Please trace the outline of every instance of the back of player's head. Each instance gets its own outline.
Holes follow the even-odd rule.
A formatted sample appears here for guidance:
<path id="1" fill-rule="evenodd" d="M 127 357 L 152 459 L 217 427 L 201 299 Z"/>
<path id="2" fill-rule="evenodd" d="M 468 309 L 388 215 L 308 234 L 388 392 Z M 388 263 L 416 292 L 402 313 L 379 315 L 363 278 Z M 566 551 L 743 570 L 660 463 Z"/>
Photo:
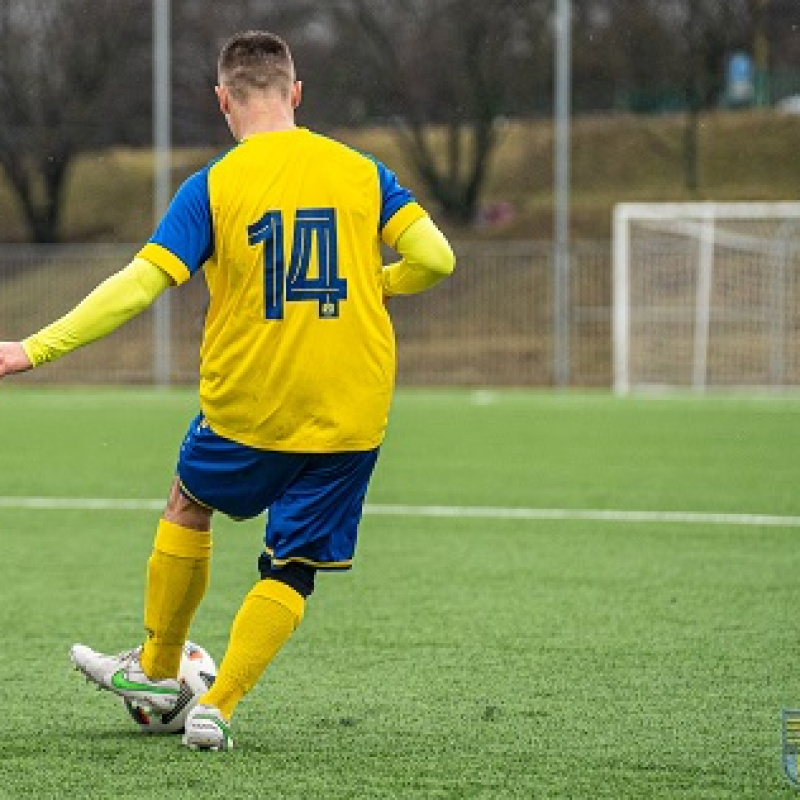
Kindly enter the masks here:
<path id="1" fill-rule="evenodd" d="M 218 73 L 220 85 L 224 85 L 235 99 L 242 102 L 248 99 L 254 93 L 263 94 L 277 91 L 285 100 L 289 97 L 295 78 L 294 64 L 289 48 L 285 41 L 278 36 L 267 31 L 251 30 L 234 35 L 222 47 L 218 61 Z"/>

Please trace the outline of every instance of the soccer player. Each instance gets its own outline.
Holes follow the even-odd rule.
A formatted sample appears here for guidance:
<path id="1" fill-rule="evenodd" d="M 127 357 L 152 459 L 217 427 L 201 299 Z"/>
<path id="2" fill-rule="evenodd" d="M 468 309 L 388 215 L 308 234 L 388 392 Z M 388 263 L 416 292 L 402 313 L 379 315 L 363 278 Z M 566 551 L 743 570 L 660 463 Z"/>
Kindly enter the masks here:
<path id="1" fill-rule="evenodd" d="M 395 365 L 394 338 L 384 299 L 428 289 L 453 271 L 454 257 L 446 238 L 386 166 L 337 142 L 294 124 L 302 89 L 286 42 L 267 31 L 249 31 L 232 37 L 220 50 L 216 95 L 237 145 L 185 181 L 151 238 L 129 265 L 102 283 L 68 314 L 21 342 L 0 342 L 0 377 L 44 364 L 109 333 L 150 305 L 167 287 L 180 285 L 202 268 L 210 295 L 201 351 L 199 415 L 191 422 L 180 449 L 174 482 L 158 525 L 146 572 L 143 645 L 118 655 L 104 655 L 77 643 L 69 652 L 75 667 L 101 687 L 164 714 L 177 704 L 180 652 L 209 579 L 212 515 L 216 510 L 236 518 L 254 517 L 268 510 L 264 548 L 258 560 L 260 578 L 244 599 L 234 619 L 216 681 L 188 716 L 183 743 L 195 749 L 231 749 L 230 715 L 299 625 L 318 570 L 348 569 L 352 562 L 364 499 L 387 423 Z M 397 250 L 401 260 L 382 265 L 381 242 Z"/>

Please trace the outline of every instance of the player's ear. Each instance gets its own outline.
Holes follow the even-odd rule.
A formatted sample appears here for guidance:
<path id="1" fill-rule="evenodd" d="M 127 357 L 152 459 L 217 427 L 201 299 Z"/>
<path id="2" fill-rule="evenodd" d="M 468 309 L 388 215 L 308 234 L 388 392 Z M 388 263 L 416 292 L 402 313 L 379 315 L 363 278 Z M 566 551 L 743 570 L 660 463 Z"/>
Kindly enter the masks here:
<path id="1" fill-rule="evenodd" d="M 215 91 L 219 104 L 220 110 L 224 115 L 228 115 L 230 112 L 230 97 L 227 89 L 223 86 L 217 85 L 215 87 Z"/>
<path id="2" fill-rule="evenodd" d="M 297 80 L 293 83 L 290 95 L 291 105 L 292 108 L 295 109 L 300 105 L 302 97 L 302 81 Z"/>

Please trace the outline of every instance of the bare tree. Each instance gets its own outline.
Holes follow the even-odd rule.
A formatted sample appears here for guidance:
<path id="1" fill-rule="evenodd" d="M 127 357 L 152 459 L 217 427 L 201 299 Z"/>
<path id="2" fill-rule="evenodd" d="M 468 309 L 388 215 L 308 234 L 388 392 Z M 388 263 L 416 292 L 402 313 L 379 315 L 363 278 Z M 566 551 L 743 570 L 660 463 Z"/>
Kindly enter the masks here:
<path id="1" fill-rule="evenodd" d="M 78 154 L 112 142 L 135 139 L 142 119 L 149 119 L 149 113 L 142 114 L 143 98 L 149 98 L 149 80 L 141 92 L 143 72 L 149 76 L 149 3 L 144 0 L 126 0 L 124 4 L 110 0 L 60 0 L 57 4 L 43 0 L 3 0 L 0 11 L 0 163 L 18 200 L 34 242 L 57 242 L 60 237 L 59 225 L 64 190 L 71 164 Z"/>
<path id="2" fill-rule="evenodd" d="M 466 0 L 398 0 L 393 1 L 344 0 L 335 7 L 342 46 L 350 49 L 365 76 L 378 81 L 389 108 L 397 109 L 396 129 L 401 143 L 416 172 L 448 218 L 464 224 L 473 221 L 496 141 L 498 119 L 506 110 L 508 78 L 516 65 L 530 57 L 531 29 L 540 29 L 546 20 L 545 3 L 499 0 L 489 3 Z"/>
<path id="3" fill-rule="evenodd" d="M 684 176 L 687 189 L 696 190 L 700 185 L 700 128 L 702 111 L 718 101 L 724 92 L 726 60 L 733 51 L 751 43 L 753 27 L 747 0 L 729 0 L 723 4 L 715 0 L 685 0 L 665 10 L 673 15 L 677 37 L 675 49 L 679 59 L 677 66 L 687 108 L 687 121 L 684 133 Z"/>
<path id="4" fill-rule="evenodd" d="M 700 140 L 701 118 L 704 111 L 719 104 L 724 94 L 726 61 L 736 49 L 751 49 L 754 29 L 753 4 L 759 0 L 605 0 L 619 84 L 629 89 L 670 88 L 686 112 L 682 164 L 686 188 L 694 191 L 700 187 Z"/>

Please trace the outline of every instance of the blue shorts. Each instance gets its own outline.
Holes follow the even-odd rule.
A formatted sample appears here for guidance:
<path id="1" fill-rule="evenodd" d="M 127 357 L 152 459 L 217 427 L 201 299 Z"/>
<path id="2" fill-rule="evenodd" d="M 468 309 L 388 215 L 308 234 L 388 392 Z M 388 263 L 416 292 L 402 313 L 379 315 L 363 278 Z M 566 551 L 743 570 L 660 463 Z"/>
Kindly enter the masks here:
<path id="1" fill-rule="evenodd" d="M 274 566 L 279 567 L 289 562 L 299 562 L 323 569 L 350 567 L 355 551 L 357 530 L 369 481 L 378 457 L 378 447 L 371 451 L 315 454 L 281 452 L 251 448 L 215 434 L 200 413 L 192 422 L 181 446 L 177 469 L 178 478 L 186 494 L 203 505 L 238 519 L 251 518 L 268 511 L 264 546 Z"/>

